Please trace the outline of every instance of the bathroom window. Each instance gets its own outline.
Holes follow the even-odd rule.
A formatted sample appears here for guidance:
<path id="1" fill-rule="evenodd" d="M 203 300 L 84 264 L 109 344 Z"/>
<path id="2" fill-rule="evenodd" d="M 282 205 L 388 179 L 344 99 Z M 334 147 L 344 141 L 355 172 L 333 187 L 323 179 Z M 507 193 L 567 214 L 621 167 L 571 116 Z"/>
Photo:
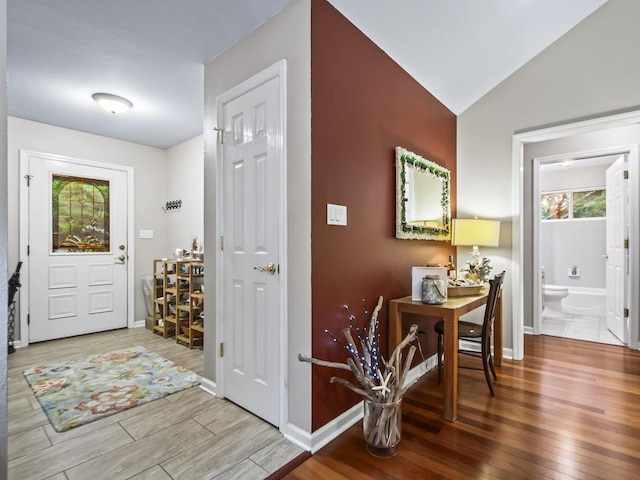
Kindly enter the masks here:
<path id="1" fill-rule="evenodd" d="M 572 191 L 547 193 L 541 194 L 541 219 L 546 220 L 597 218 L 601 218 L 606 216 L 606 198 L 604 189 L 590 189 L 592 190 Z"/>
<path id="2" fill-rule="evenodd" d="M 573 192 L 573 218 L 583 218 L 606 217 L 606 201 L 605 190 L 588 190 L 590 191 Z"/>
<path id="3" fill-rule="evenodd" d="M 548 220 L 557 219 L 565 219 L 569 218 L 569 192 L 561 192 L 557 193 L 542 194 L 541 205 L 542 219 Z"/>

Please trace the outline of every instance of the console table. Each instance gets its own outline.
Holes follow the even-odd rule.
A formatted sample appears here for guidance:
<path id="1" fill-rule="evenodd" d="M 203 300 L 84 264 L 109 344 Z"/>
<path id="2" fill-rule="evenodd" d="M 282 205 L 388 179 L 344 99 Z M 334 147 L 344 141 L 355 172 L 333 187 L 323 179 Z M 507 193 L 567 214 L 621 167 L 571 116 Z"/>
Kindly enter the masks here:
<path id="1" fill-rule="evenodd" d="M 443 419 L 453 422 L 457 417 L 458 395 L 458 321 L 461 316 L 485 305 L 488 297 L 488 288 L 484 288 L 479 294 L 459 297 L 449 297 L 447 302 L 438 305 L 421 303 L 421 301 L 414 301 L 411 296 L 390 300 L 390 311 L 388 352 L 392 352 L 402 339 L 402 326 L 403 314 L 414 314 L 439 318 L 443 320 L 445 329 L 444 340 L 444 382 Z M 493 333 L 494 355 L 494 363 L 497 367 L 502 364 L 503 351 L 502 328 L 502 296 L 500 291 L 496 308 Z"/>

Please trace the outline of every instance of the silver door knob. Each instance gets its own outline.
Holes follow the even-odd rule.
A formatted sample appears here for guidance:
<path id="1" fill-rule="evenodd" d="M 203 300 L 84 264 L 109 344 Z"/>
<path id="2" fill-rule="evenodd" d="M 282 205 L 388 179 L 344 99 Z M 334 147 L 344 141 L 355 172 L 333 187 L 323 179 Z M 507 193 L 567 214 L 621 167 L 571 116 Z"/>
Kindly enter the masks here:
<path id="1" fill-rule="evenodd" d="M 126 257 L 124 254 L 122 254 L 115 258 L 120 263 L 124 263 L 126 259 Z"/>
<path id="2" fill-rule="evenodd" d="M 270 263 L 269 265 L 265 267 L 255 266 L 254 269 L 255 270 L 262 272 L 268 273 L 273 276 L 276 272 L 277 268 L 275 264 L 274 263 Z"/>

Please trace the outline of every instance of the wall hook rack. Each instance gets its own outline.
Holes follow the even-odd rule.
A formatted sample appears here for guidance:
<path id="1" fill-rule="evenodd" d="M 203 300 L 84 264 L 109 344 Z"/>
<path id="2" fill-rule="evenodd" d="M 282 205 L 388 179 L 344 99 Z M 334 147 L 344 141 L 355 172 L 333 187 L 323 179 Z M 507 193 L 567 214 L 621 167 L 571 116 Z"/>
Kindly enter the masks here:
<path id="1" fill-rule="evenodd" d="M 165 213 L 169 211 L 176 211 L 180 209 L 182 205 L 182 200 L 174 200 L 172 201 L 167 201 L 164 207 L 162 207 L 165 212 Z"/>

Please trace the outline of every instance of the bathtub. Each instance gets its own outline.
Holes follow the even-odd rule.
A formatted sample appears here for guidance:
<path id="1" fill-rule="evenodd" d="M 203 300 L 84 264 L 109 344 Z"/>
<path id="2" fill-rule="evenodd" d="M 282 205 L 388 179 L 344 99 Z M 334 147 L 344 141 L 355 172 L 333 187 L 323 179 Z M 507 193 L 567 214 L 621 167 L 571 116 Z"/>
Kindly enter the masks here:
<path id="1" fill-rule="evenodd" d="M 606 311 L 606 289 L 602 288 L 568 287 L 569 295 L 561 301 L 565 312 L 565 313 L 575 315 L 604 316 Z"/>

